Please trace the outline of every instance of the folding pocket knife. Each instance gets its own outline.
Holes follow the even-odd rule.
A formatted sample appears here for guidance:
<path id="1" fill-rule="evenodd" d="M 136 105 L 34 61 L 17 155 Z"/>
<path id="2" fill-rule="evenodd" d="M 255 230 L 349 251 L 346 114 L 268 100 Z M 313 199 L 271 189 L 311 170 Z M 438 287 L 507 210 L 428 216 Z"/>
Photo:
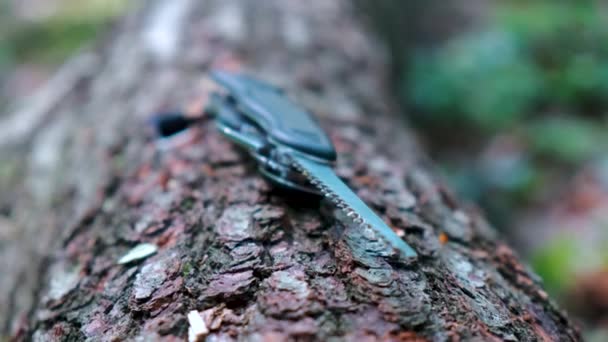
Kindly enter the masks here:
<path id="1" fill-rule="evenodd" d="M 243 75 L 214 70 L 211 74 L 212 79 L 228 91 L 224 93 L 216 92 L 212 94 L 206 112 L 214 116 L 219 131 L 228 138 L 248 151 L 258 164 L 259 170 L 267 179 L 280 186 L 302 192 L 326 197 L 362 228 L 368 228 L 403 256 L 409 258 L 416 256 L 416 252 L 402 239 L 349 188 L 334 172 L 332 167 L 338 157 L 331 141 L 310 113 L 293 103 L 282 90 L 259 80 Z"/>

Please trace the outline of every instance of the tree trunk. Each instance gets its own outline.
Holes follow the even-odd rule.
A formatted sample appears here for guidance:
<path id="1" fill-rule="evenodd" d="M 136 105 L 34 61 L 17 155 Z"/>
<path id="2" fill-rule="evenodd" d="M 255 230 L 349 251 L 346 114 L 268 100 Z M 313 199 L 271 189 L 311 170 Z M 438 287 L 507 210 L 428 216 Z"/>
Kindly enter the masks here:
<path id="1" fill-rule="evenodd" d="M 0 311 L 2 335 L 21 340 L 184 340 L 191 324 L 200 339 L 214 340 L 459 340 L 579 340 L 579 333 L 542 290 L 540 280 L 528 270 L 474 209 L 463 207 L 431 172 L 413 136 L 391 111 L 395 110 L 383 89 L 385 64 L 380 48 L 361 30 L 347 1 L 291 1 L 161 0 L 145 2 L 141 9 L 125 19 L 103 42 L 69 62 L 37 97 L 0 122 L 6 133 L 0 138 L 1 160 L 0 231 Z M 250 158 L 218 134 L 210 123 L 195 127 L 171 150 L 161 149 L 145 127 L 152 113 L 182 105 L 190 112 L 200 111 L 212 86 L 206 72 L 213 67 L 244 70 L 283 86 L 320 117 L 340 153 L 336 172 L 416 249 L 420 256 L 412 263 L 400 263 L 386 257 L 385 250 L 357 229 L 336 221 L 330 206 L 278 193 L 261 178 Z M 137 256 L 128 252 L 144 242 L 158 247 L 155 254 Z M 125 256 L 136 260 L 118 263 Z"/>

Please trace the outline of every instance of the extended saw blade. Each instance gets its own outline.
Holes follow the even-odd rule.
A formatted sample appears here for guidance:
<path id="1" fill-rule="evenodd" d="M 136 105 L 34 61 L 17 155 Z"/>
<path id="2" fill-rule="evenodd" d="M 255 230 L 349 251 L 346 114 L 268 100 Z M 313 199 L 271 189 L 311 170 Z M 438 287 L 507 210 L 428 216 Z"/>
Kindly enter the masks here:
<path id="1" fill-rule="evenodd" d="M 416 252 L 402 239 L 350 189 L 335 173 L 329 165 L 318 163 L 307 158 L 296 155 L 290 155 L 293 166 L 300 172 L 306 176 L 314 186 L 318 188 L 320 192 L 357 223 L 364 227 L 368 227 L 375 232 L 377 236 L 401 252 L 407 258 L 416 257 Z"/>

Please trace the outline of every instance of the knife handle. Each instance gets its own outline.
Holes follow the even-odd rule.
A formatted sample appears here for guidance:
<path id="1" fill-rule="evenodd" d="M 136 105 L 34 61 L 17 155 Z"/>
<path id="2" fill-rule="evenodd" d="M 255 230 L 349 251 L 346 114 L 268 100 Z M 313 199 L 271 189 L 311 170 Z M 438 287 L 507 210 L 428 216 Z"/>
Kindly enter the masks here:
<path id="1" fill-rule="evenodd" d="M 230 97 L 235 101 L 238 110 L 248 119 L 252 121 L 263 130 L 271 142 L 280 145 L 286 146 L 304 154 L 330 163 L 336 160 L 336 153 L 333 145 L 328 137 L 311 114 L 289 100 L 281 90 L 262 82 L 243 75 L 239 75 L 221 71 L 213 71 L 210 76 L 218 83 L 227 89 Z"/>

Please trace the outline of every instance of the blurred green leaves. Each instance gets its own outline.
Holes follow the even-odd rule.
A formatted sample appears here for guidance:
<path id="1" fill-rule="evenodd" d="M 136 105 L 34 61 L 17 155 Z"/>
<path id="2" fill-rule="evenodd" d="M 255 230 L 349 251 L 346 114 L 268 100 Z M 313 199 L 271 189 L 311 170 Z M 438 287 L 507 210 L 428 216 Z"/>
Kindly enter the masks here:
<path id="1" fill-rule="evenodd" d="M 17 61 L 26 61 L 38 63 L 53 64 L 61 62 L 84 44 L 90 41 L 97 34 L 99 26 L 103 24 L 103 20 L 88 21 L 77 19 L 54 19 L 46 21 L 15 28 L 6 38 L 10 43 L 8 48 L 12 58 Z"/>
<path id="2" fill-rule="evenodd" d="M 530 259 L 532 265 L 535 270 L 542 278 L 545 283 L 545 287 L 551 292 L 556 295 L 563 291 L 571 290 L 572 286 L 576 285 L 578 277 L 608 267 L 608 232 L 606 222 L 595 222 L 597 226 L 589 230 L 586 235 L 583 231 L 573 231 L 567 228 L 567 225 L 554 227 L 559 232 L 542 244 L 532 255 Z"/>
<path id="3" fill-rule="evenodd" d="M 411 108 L 416 121 L 422 129 L 434 130 L 438 127 L 462 127 L 478 135 L 488 137 L 500 132 L 516 130 L 525 134 L 525 139 L 530 141 L 533 152 L 563 162 L 579 162 L 597 150 L 599 146 L 608 146 L 600 131 L 607 127 L 608 95 L 608 24 L 595 1 L 510 1 L 499 4 L 489 26 L 482 30 L 459 36 L 434 50 L 419 50 L 410 64 L 410 71 L 403 84 L 402 95 Z M 554 113 L 573 113 L 553 120 Z"/>
<path id="4" fill-rule="evenodd" d="M 545 243 L 543 247 L 534 254 L 531 259 L 532 265 L 537 273 L 541 275 L 547 289 L 554 294 L 558 293 L 573 283 L 576 272 L 576 268 L 573 262 L 576 258 L 577 254 L 577 246 L 576 239 L 569 236 L 559 236 L 554 239 Z"/>
<path id="5" fill-rule="evenodd" d="M 548 157 L 571 163 L 579 163 L 590 159 L 594 156 L 605 152 L 608 145 L 608 136 L 605 131 L 604 127 L 588 119 L 567 116 L 565 117 L 556 117 L 544 118 L 531 123 L 526 128 L 526 136 L 533 151 L 538 155 L 542 157 Z"/>
<path id="6" fill-rule="evenodd" d="M 29 0 L 27 4 L 16 1 L 0 0 L 0 116 L 17 97 L 24 96 L 35 88 L 35 84 L 41 81 L 46 73 L 65 61 L 69 56 L 95 39 L 100 33 L 116 16 L 123 12 L 130 3 L 126 0 Z M 28 71 L 35 72 L 28 75 Z M 39 6 L 45 9 L 40 11 Z"/>
<path id="7" fill-rule="evenodd" d="M 493 132 L 511 125 L 519 120 L 531 110 L 542 91 L 542 78 L 537 66 L 527 61 L 525 55 L 517 45 L 512 35 L 504 32 L 489 31 L 461 38 L 448 43 L 445 47 L 435 53 L 424 52 L 415 56 L 410 77 L 411 81 L 408 91 L 410 104 L 424 112 L 425 116 L 421 118 L 428 124 L 446 120 L 452 122 L 457 120 L 476 129 Z"/>
<path id="8" fill-rule="evenodd" d="M 407 108 L 410 120 L 427 139 L 432 152 L 440 162 L 446 177 L 461 195 L 482 205 L 493 223 L 508 234 L 512 225 L 528 215 L 542 216 L 547 208 L 566 208 L 558 205 L 568 201 L 569 187 L 576 186 L 573 174 L 579 174 L 585 167 L 608 157 L 608 16 L 608 7 L 592 0 L 561 1 L 547 0 L 508 0 L 494 3 L 490 12 L 483 14 L 483 23 L 472 30 L 454 36 L 441 44 L 418 44 L 410 48 L 398 85 L 399 96 Z M 573 260 L 590 260 L 579 253 L 581 249 L 602 250 L 578 245 L 572 236 L 550 238 L 548 233 L 542 237 L 548 242 L 538 241 L 522 247 L 535 249 L 532 264 L 554 292 L 563 289 L 581 264 L 568 263 Z M 529 233 L 532 237 L 538 231 L 564 232 L 565 228 L 545 226 Z"/>
<path id="9" fill-rule="evenodd" d="M 435 48 L 418 48 L 401 83 L 401 96 L 410 109 L 413 123 L 432 140 L 448 178 L 461 193 L 483 205 L 494 223 L 505 228 L 531 217 L 547 216 L 544 220 L 532 221 L 540 227 L 528 233 L 530 239 L 542 237 L 543 241 L 529 241 L 532 267 L 545 281 L 547 289 L 555 294 L 564 293 L 576 285 L 577 276 L 607 267 L 606 226 L 599 210 L 594 217 L 592 209 L 606 200 L 593 191 L 600 183 L 590 183 L 589 189 L 579 188 L 595 177 L 606 177 L 608 168 L 592 171 L 582 168 L 606 159 L 608 151 L 608 24 L 606 8 L 600 10 L 598 1 L 539 1 L 507 1 L 499 3 L 483 28 L 457 36 Z M 572 175 L 578 168 L 581 175 L 577 181 Z M 551 214 L 539 212 L 552 208 Z M 457 138 L 445 139 L 446 134 Z"/>
<path id="10" fill-rule="evenodd" d="M 1 17 L 2 23 L 0 33 L 0 66 L 21 63 L 29 63 L 56 64 L 61 62 L 78 49 L 95 38 L 103 27 L 107 25 L 111 19 L 123 11 L 127 4 L 125 0 L 90 0 L 86 1 L 66 0 L 59 0 L 57 4 L 57 10 L 47 17 L 27 20 L 15 18 L 6 2 L 2 2 L 3 11 Z"/>

